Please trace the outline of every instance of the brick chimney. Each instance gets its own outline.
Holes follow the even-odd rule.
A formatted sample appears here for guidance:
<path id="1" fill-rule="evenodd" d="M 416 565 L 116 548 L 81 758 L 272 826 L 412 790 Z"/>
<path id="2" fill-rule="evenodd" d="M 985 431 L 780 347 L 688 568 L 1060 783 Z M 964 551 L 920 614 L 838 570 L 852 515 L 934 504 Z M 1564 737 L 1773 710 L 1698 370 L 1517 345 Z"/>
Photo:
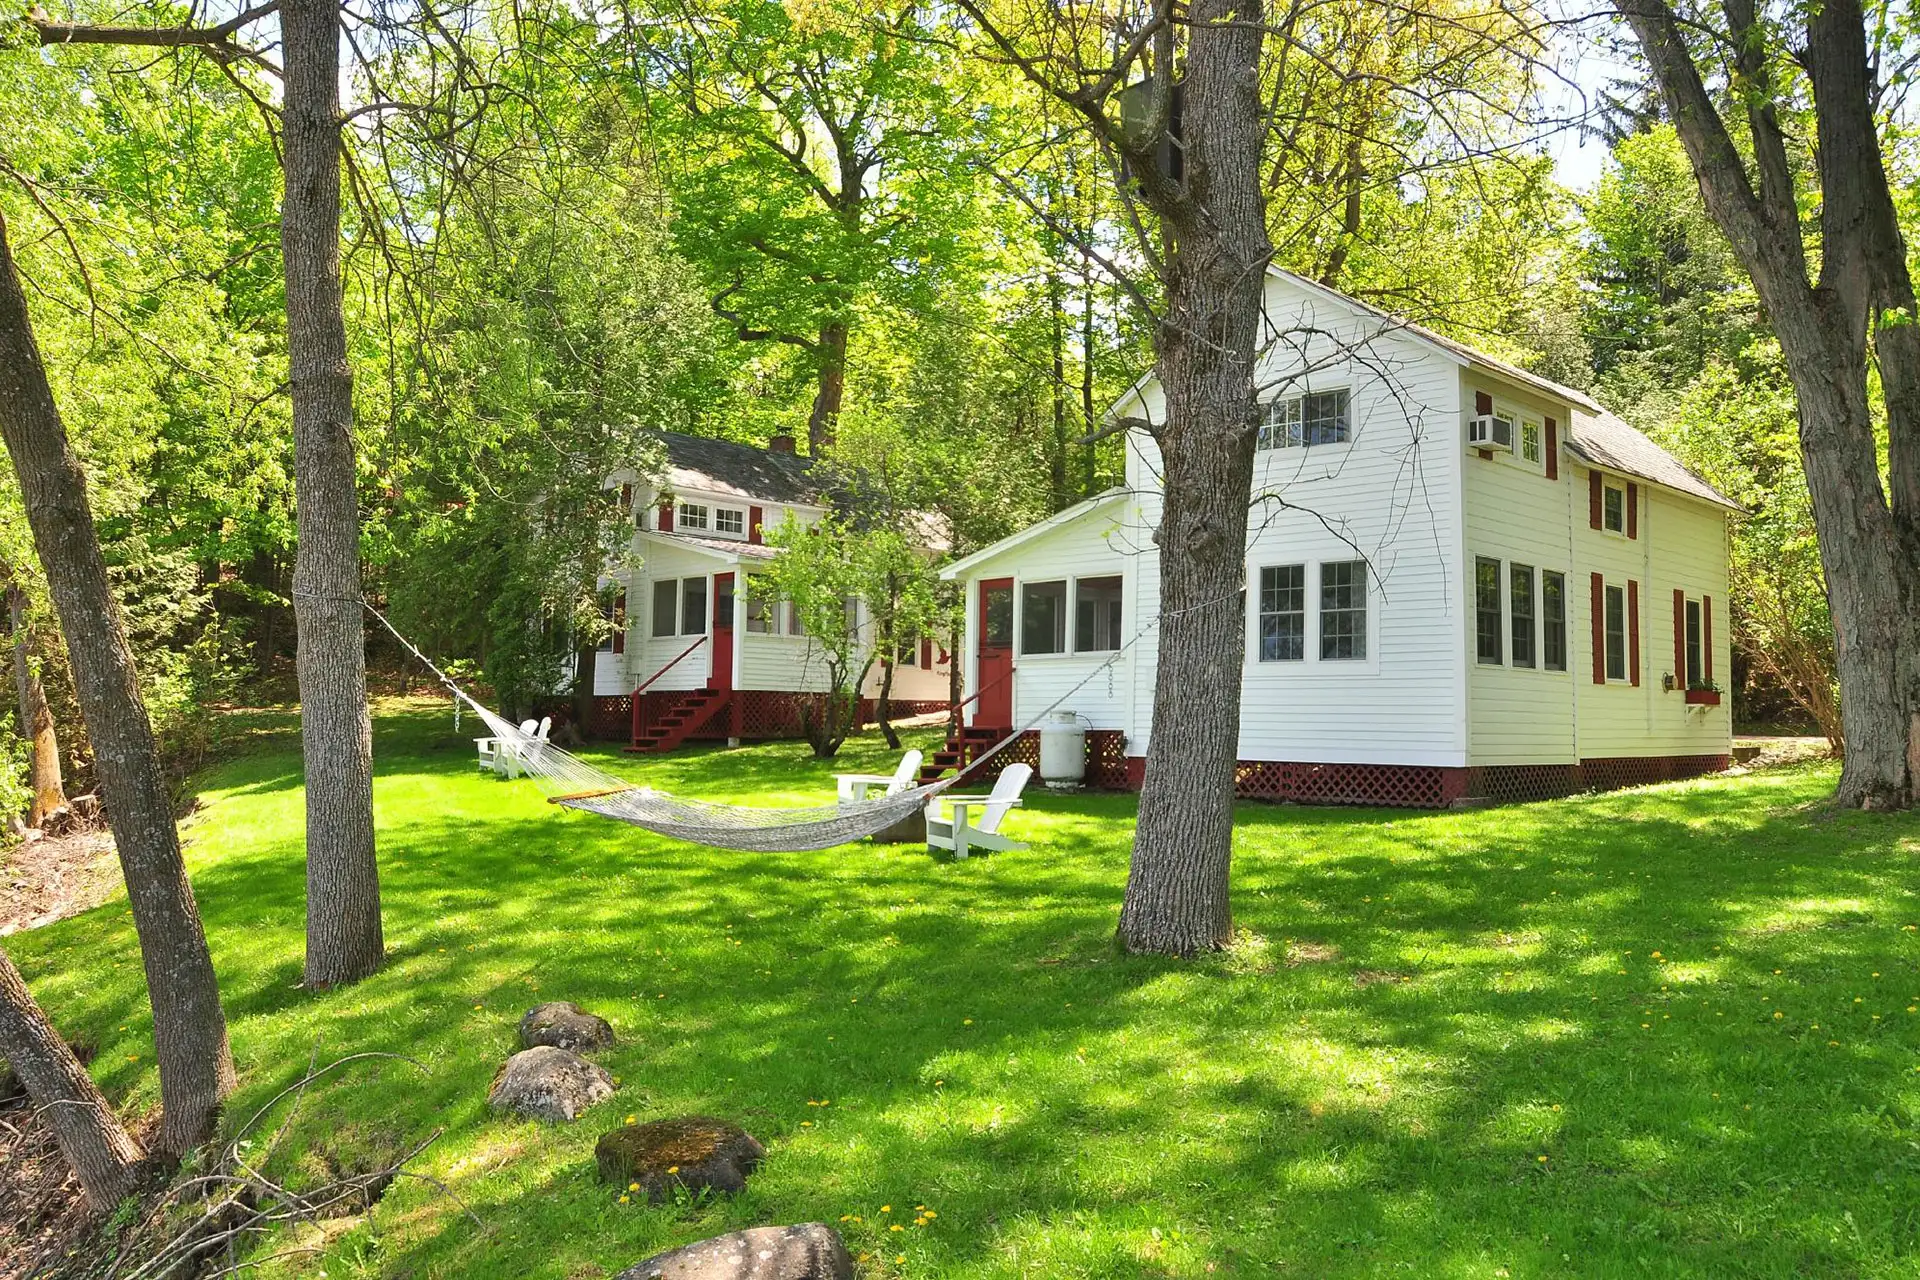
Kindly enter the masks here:
<path id="1" fill-rule="evenodd" d="M 785 432 L 772 435 L 769 441 L 769 451 L 777 453 L 794 454 L 796 450 L 796 438 L 791 434 Z"/>

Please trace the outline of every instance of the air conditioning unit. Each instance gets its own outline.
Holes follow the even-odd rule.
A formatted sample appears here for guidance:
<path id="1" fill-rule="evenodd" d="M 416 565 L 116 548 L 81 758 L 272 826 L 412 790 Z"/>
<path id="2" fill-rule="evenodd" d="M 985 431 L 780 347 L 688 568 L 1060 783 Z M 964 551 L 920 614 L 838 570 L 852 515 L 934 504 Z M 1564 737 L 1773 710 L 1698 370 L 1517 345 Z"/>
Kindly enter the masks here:
<path id="1" fill-rule="evenodd" d="M 1474 417 L 1467 421 L 1467 438 L 1469 447 L 1512 451 L 1514 447 L 1514 425 L 1512 421 L 1495 415 L 1488 414 Z"/>

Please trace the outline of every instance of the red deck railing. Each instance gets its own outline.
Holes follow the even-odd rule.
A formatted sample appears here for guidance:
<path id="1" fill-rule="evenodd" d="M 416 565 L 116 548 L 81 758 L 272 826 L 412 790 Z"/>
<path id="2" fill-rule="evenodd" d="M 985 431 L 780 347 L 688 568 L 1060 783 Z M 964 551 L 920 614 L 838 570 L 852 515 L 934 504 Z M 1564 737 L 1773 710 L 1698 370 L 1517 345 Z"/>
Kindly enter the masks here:
<path id="1" fill-rule="evenodd" d="M 702 634 L 672 659 L 657 670 L 633 690 L 631 716 L 631 741 L 638 743 L 644 730 L 642 693 L 652 684 L 707 642 L 708 636 Z"/>

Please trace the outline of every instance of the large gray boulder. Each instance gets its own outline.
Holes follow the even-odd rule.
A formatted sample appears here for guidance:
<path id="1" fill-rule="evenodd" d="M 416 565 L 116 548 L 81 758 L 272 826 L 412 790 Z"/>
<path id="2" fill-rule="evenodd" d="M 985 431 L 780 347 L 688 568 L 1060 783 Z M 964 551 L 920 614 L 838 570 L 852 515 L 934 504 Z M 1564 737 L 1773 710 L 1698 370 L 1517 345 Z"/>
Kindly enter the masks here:
<path id="1" fill-rule="evenodd" d="M 796 1225 L 763 1227 L 730 1233 L 653 1256 L 618 1274 L 615 1280 L 852 1280 L 852 1262 L 839 1233 L 821 1222 Z"/>
<path id="2" fill-rule="evenodd" d="M 601 1178 L 631 1192 L 635 1188 L 655 1203 L 671 1198 L 677 1188 L 695 1195 L 706 1190 L 728 1195 L 744 1190 L 746 1179 L 757 1167 L 765 1152 L 761 1144 L 744 1130 L 726 1121 L 698 1115 L 627 1125 L 602 1135 L 595 1148 L 596 1162 Z"/>
<path id="3" fill-rule="evenodd" d="M 614 1093 L 612 1078 L 605 1070 L 568 1050 L 547 1046 L 539 1046 L 514 1054 L 501 1068 L 490 1087 L 488 1099 L 491 1109 L 555 1123 L 572 1121 L 589 1107 Z"/>
<path id="4" fill-rule="evenodd" d="M 549 1046 L 579 1053 L 608 1048 L 615 1042 L 612 1028 L 604 1018 L 586 1012 L 570 1000 L 540 1004 L 525 1014 L 518 1025 L 522 1048 Z"/>

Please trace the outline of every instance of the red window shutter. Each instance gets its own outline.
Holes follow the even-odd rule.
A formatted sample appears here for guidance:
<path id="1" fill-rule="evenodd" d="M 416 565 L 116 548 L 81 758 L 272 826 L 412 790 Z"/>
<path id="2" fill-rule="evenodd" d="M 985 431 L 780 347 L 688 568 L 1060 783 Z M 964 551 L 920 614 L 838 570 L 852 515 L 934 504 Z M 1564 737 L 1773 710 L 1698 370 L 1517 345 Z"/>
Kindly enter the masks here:
<path id="1" fill-rule="evenodd" d="M 1685 626 L 1685 598 L 1683 589 L 1676 589 L 1673 593 L 1673 609 L 1674 673 L 1677 685 L 1684 690 L 1686 671 Z"/>
<path id="2" fill-rule="evenodd" d="M 1637 515 L 1639 503 L 1639 489 L 1637 483 L 1629 482 L 1626 487 L 1626 534 L 1631 539 L 1637 539 Z"/>
<path id="3" fill-rule="evenodd" d="M 1545 441 L 1545 458 L 1546 476 L 1549 481 L 1558 481 L 1558 436 L 1556 420 L 1550 416 L 1544 419 Z"/>
<path id="4" fill-rule="evenodd" d="M 631 510 L 632 504 L 632 485 L 628 483 L 622 483 L 620 491 L 620 500 L 623 510 Z"/>
<path id="5" fill-rule="evenodd" d="M 1631 684 L 1637 687 L 1641 684 L 1641 653 L 1639 615 L 1639 594 L 1637 580 L 1629 580 L 1627 584 L 1627 615 L 1629 672 Z"/>
<path id="6" fill-rule="evenodd" d="M 674 528 L 674 505 L 670 502 L 664 502 L 659 506 L 658 522 L 657 527 L 660 532 L 672 532 Z"/>
<path id="7" fill-rule="evenodd" d="M 1590 527 L 1599 531 L 1603 526 L 1604 479 L 1599 471 L 1590 471 Z"/>
<path id="8" fill-rule="evenodd" d="M 931 670 L 934 665 L 932 642 L 930 638 L 922 638 L 920 646 L 920 664 L 923 668 Z"/>
<path id="9" fill-rule="evenodd" d="M 1702 596 L 1702 625 L 1703 673 L 1707 682 L 1711 683 L 1714 679 L 1713 660 L 1714 655 L 1713 646 L 1711 596 Z"/>
<path id="10" fill-rule="evenodd" d="M 747 535 L 749 543 L 755 545 L 763 545 L 763 533 L 764 509 L 759 506 L 750 506 L 749 513 Z"/>
<path id="11" fill-rule="evenodd" d="M 1595 684 L 1606 684 L 1604 613 L 1604 579 L 1600 573 L 1591 573 L 1591 611 L 1592 677 Z"/>
<path id="12" fill-rule="evenodd" d="M 625 644 L 626 596 L 624 592 L 620 592 L 614 597 L 611 620 L 614 628 L 612 635 L 612 653 L 623 654 Z"/>
<path id="13" fill-rule="evenodd" d="M 1493 413 L 1493 401 L 1490 393 L 1475 390 L 1475 415 L 1486 415 Z"/>

